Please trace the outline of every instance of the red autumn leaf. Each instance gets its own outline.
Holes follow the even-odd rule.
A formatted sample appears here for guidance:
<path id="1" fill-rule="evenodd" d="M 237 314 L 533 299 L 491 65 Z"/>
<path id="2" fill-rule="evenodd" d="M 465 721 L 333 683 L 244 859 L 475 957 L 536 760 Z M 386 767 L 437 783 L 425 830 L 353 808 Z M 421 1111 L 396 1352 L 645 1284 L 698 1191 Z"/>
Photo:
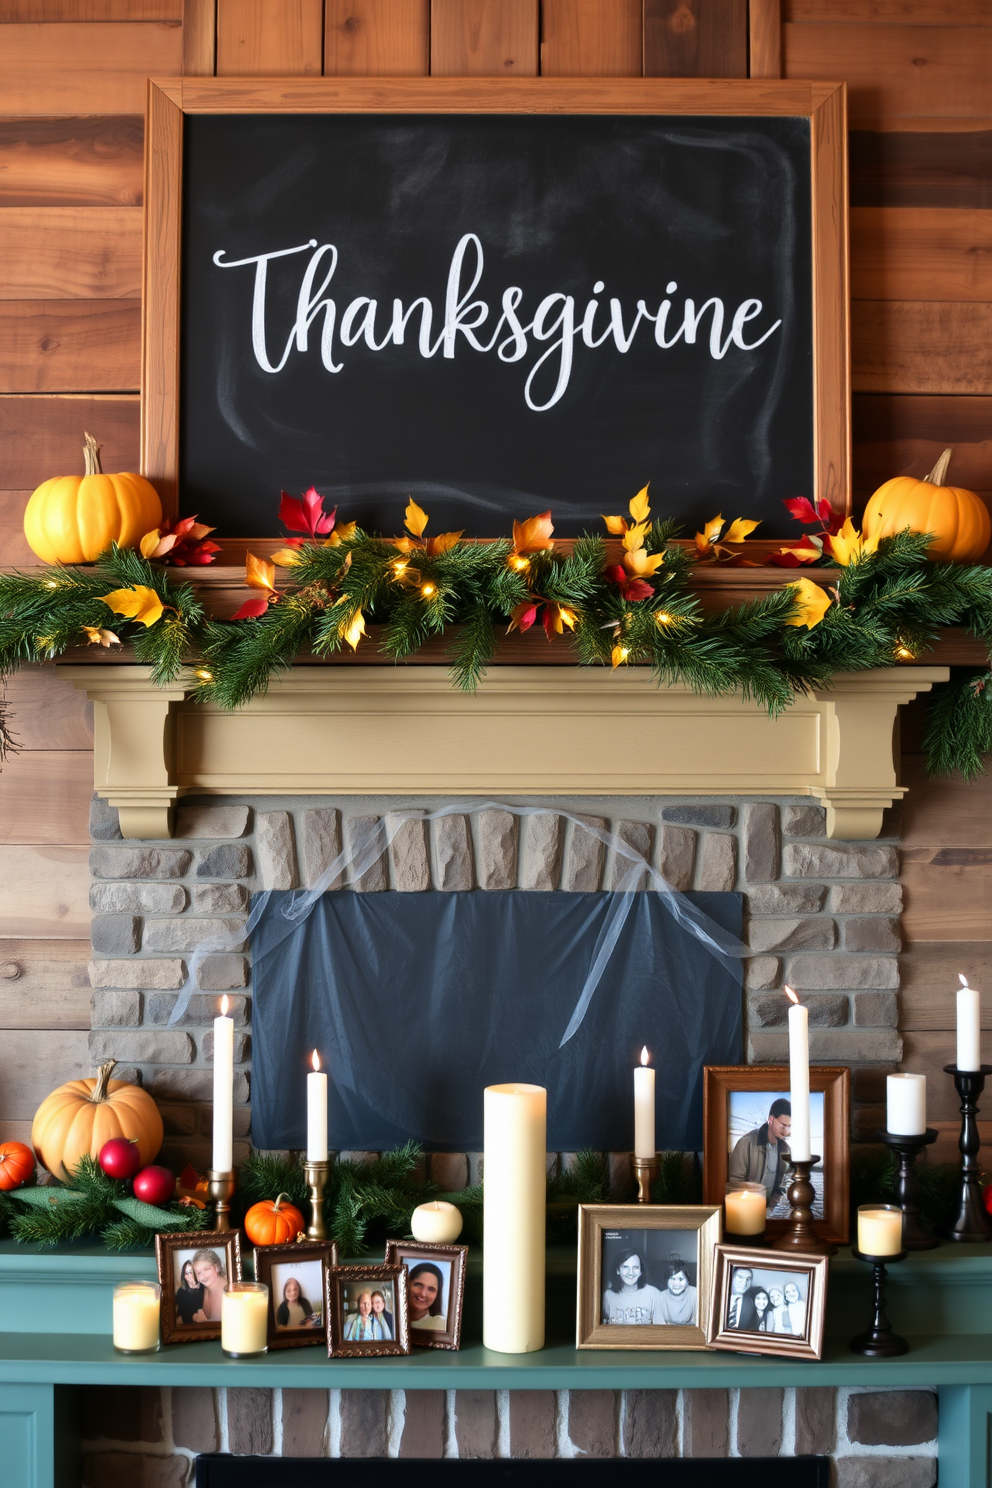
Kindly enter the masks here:
<path id="1" fill-rule="evenodd" d="M 531 628 L 535 622 L 539 613 L 540 605 L 532 601 L 523 601 L 511 610 L 511 622 L 508 628 L 508 633 L 514 629 L 524 632 Z"/>
<path id="2" fill-rule="evenodd" d="M 804 525 L 813 525 L 823 520 L 822 516 L 805 496 L 797 498 L 784 500 L 783 504 L 792 516 Z"/>
<path id="3" fill-rule="evenodd" d="M 312 539 L 329 534 L 334 528 L 337 506 L 329 513 L 323 512 L 323 498 L 312 485 L 299 499 L 291 497 L 288 493 L 282 491 L 278 518 L 290 531 L 306 533 Z"/>
<path id="4" fill-rule="evenodd" d="M 625 601 L 636 602 L 654 596 L 654 588 L 642 578 L 629 576 L 621 564 L 615 564 L 607 567 L 604 572 L 604 576 L 611 582 L 617 584 Z"/>
<path id="5" fill-rule="evenodd" d="M 213 562 L 215 554 L 221 551 L 220 545 L 209 541 L 201 541 L 190 544 L 182 544 L 177 547 L 170 556 L 171 563 L 176 567 L 189 566 L 202 566 Z"/>
<path id="6" fill-rule="evenodd" d="M 235 620 L 250 618 L 256 618 L 264 614 L 268 607 L 268 599 L 264 597 L 248 599 L 231 618 Z"/>

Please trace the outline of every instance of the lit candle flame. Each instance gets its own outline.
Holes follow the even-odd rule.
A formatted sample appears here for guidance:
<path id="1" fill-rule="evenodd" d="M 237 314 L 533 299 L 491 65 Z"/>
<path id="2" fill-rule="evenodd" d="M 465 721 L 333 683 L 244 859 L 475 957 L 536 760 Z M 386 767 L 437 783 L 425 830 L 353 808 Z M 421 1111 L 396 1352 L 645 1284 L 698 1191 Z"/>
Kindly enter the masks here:
<path id="1" fill-rule="evenodd" d="M 226 1016 L 229 1008 L 229 997 L 225 994 L 221 1000 L 220 1006 L 221 1016 Z"/>
<path id="2" fill-rule="evenodd" d="M 649 1063 L 649 1052 L 644 1045 L 641 1052 L 641 1065 L 646 1067 Z"/>
<path id="3" fill-rule="evenodd" d="M 969 983 L 967 979 L 963 974 L 959 973 L 958 976 L 959 981 L 964 988 L 969 987 Z"/>
<path id="4" fill-rule="evenodd" d="M 320 1058 L 315 1047 L 312 1053 L 312 1067 L 315 1072 L 319 1072 L 321 1068 Z"/>
<path id="5" fill-rule="evenodd" d="M 785 985 L 783 990 L 792 1003 L 798 1005 L 800 1000 L 793 990 L 789 986 Z"/>

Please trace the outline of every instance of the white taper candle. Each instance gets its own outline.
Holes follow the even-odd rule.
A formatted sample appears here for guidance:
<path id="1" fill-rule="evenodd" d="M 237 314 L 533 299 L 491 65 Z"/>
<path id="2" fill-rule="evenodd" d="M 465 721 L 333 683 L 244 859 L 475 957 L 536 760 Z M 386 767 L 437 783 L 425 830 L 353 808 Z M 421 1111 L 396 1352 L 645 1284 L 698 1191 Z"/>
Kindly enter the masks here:
<path id="1" fill-rule="evenodd" d="M 227 1016 L 229 1000 L 226 994 L 221 1001 L 221 1015 L 214 1019 L 213 1076 L 213 1143 L 212 1164 L 215 1172 L 230 1172 L 233 1166 L 233 1019 Z"/>
<path id="2" fill-rule="evenodd" d="M 641 1053 L 641 1065 L 634 1068 L 634 1153 L 637 1158 L 654 1160 L 656 1153 L 655 1112 L 655 1070 L 648 1065 L 649 1051 L 644 1047 Z"/>
<path id="3" fill-rule="evenodd" d="M 957 994 L 957 1020 L 956 1063 L 959 1070 L 978 1071 L 981 1067 L 981 1040 L 980 1027 L 981 1021 L 980 996 L 977 989 L 972 989 L 963 975 L 959 974 L 961 988 Z"/>
<path id="4" fill-rule="evenodd" d="M 328 1157 L 328 1122 L 327 1111 L 328 1097 L 327 1074 L 320 1071 L 320 1060 L 316 1048 L 312 1054 L 313 1071 L 307 1075 L 307 1162 L 326 1162 Z"/>
<path id="5" fill-rule="evenodd" d="M 791 1001 L 788 1014 L 790 1077 L 791 1129 L 789 1146 L 793 1161 L 808 1161 L 811 1157 L 808 1009 L 800 1004 L 794 992 L 786 986 L 785 990 Z"/>

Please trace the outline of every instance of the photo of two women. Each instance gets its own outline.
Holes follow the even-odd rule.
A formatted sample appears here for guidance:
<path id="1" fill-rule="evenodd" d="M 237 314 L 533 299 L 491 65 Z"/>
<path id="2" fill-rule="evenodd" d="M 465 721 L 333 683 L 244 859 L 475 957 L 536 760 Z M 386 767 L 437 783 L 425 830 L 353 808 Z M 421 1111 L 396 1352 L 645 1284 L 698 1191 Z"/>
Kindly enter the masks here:
<path id="1" fill-rule="evenodd" d="M 697 1323 L 698 1300 L 697 1283 L 698 1251 L 698 1232 L 675 1230 L 608 1230 L 603 1233 L 602 1271 L 602 1322 L 606 1324 L 635 1325 L 691 1325 Z"/>

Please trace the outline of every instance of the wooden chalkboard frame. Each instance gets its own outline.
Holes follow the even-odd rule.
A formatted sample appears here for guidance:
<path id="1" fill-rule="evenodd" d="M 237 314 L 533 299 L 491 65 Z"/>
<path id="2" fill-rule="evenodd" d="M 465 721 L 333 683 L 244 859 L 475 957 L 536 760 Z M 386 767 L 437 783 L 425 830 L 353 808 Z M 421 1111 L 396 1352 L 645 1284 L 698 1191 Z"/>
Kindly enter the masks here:
<path id="1" fill-rule="evenodd" d="M 345 114 L 550 114 L 772 116 L 806 117 L 810 120 L 812 256 L 814 450 L 814 493 L 844 515 L 851 511 L 850 348 L 846 87 L 844 83 L 761 80 L 603 79 L 254 79 L 149 79 L 145 139 L 145 228 L 142 341 L 141 471 L 159 489 L 168 518 L 178 515 L 181 243 L 184 114 L 340 113 Z M 250 539 L 224 543 L 224 561 L 232 561 Z"/>

